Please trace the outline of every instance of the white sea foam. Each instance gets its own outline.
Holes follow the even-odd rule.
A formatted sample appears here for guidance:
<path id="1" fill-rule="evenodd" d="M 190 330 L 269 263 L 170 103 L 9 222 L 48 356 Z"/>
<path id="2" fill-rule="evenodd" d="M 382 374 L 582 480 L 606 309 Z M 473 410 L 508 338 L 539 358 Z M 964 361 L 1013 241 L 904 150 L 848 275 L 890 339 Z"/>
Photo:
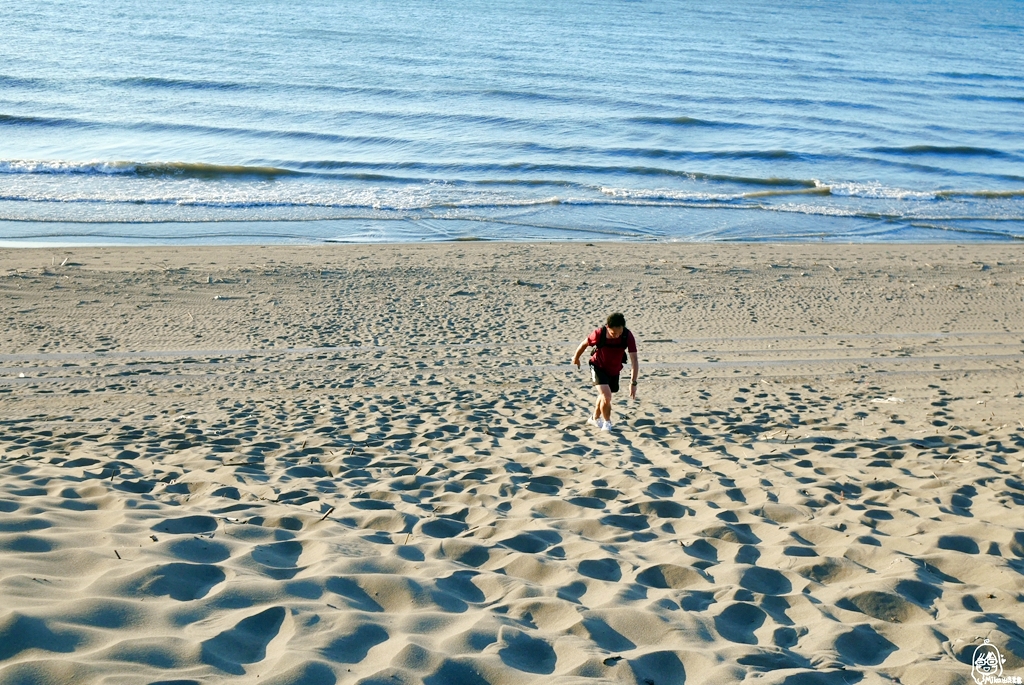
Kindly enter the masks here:
<path id="1" fill-rule="evenodd" d="M 552 195 L 550 184 L 531 186 L 431 180 L 401 182 L 304 175 L 279 177 L 274 167 L 240 167 L 176 163 L 94 162 L 73 163 L 7 160 L 0 168 L 8 174 L 0 184 L 0 220 L 23 221 L 116 222 L 221 221 L 412 220 L 416 219 L 514 221 L 549 223 L 567 231 L 579 224 L 591 231 L 607 228 L 599 223 L 610 217 L 644 217 L 627 221 L 663 232 L 673 210 L 758 211 L 839 219 L 854 218 L 891 223 L 919 221 L 964 222 L 1018 221 L 1024 219 L 1024 203 L 1016 192 L 944 191 L 923 192 L 889 187 L 878 183 L 865 184 L 817 182 L 814 187 L 794 187 L 766 178 L 762 188 L 750 191 L 729 183 L 729 192 L 712 192 L 724 185 L 700 180 L 677 188 L 633 188 L 604 184 L 571 184 Z"/>
<path id="2" fill-rule="evenodd" d="M 898 200 L 937 200 L 937 191 L 912 190 L 903 188 L 887 186 L 883 184 L 872 182 L 868 183 L 834 182 L 826 184 L 821 182 L 821 187 L 828 188 L 832 195 L 843 197 L 855 197 L 869 199 Z"/>
<path id="3" fill-rule="evenodd" d="M 633 189 L 610 187 L 604 186 L 599 189 L 603 195 L 623 201 L 684 202 L 704 202 L 717 201 L 726 202 L 736 199 L 741 195 L 734 194 L 698 192 L 683 190 L 661 189 Z"/>
<path id="4" fill-rule="evenodd" d="M 856 217 L 884 218 L 882 216 L 874 213 L 868 214 L 862 208 L 837 206 L 824 204 L 787 203 L 775 205 L 761 205 L 759 209 L 776 212 L 841 218 Z"/>
<path id="5" fill-rule="evenodd" d="M 97 160 L 81 162 L 68 161 L 0 160 L 0 174 L 103 174 L 107 175 L 126 174 L 134 174 L 138 172 L 139 164 L 134 162 L 124 161 L 111 161 Z"/>

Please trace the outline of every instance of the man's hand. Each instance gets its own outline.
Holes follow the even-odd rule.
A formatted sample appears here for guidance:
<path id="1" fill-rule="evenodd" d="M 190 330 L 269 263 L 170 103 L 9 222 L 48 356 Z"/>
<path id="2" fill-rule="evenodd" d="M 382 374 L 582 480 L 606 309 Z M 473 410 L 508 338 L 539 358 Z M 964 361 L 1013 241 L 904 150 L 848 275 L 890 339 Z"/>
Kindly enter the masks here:
<path id="1" fill-rule="evenodd" d="M 580 366 L 580 356 L 578 355 L 574 357 L 572 362 L 579 370 Z"/>
<path id="2" fill-rule="evenodd" d="M 636 390 L 637 386 L 635 384 L 631 384 L 630 386 L 630 390 L 629 394 L 631 399 L 635 400 L 636 398 Z"/>

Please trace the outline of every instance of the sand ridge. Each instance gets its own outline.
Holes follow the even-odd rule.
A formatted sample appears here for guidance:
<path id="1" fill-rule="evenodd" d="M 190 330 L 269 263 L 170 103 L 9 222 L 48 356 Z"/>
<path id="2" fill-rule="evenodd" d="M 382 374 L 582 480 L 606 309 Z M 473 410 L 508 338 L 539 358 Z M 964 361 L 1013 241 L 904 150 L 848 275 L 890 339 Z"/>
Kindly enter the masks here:
<path id="1" fill-rule="evenodd" d="M 0 682 L 86 682 L 457 683 L 580 682 L 652 683 L 958 683 L 970 678 L 970 654 L 986 636 L 1003 652 L 1006 673 L 1024 675 L 1024 531 L 1017 512 L 1024 501 L 1024 424 L 1020 423 L 1024 254 L 1013 246 L 473 245 L 30 250 L 0 252 L 1 313 L 8 322 L 0 350 Z M 617 431 L 602 435 L 584 424 L 593 391 L 568 359 L 579 340 L 612 308 L 625 311 L 642 347 L 640 401 L 618 403 Z"/>

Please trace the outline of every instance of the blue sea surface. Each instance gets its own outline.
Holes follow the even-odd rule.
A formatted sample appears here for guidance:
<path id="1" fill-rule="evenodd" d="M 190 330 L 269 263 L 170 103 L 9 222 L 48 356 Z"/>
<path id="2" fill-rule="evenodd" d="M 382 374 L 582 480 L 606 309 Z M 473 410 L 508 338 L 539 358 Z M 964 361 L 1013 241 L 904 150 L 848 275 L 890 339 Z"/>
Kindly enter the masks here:
<path id="1" fill-rule="evenodd" d="M 470 239 L 551 240 L 731 240 L 944 241 L 1009 240 L 1024 237 L 1024 3 L 1019 0 L 838 1 L 693 3 L 682 0 L 531 1 L 431 0 L 182 0 L 172 3 L 84 0 L 50 3 L 5 2 L 0 50 L 0 244 L 406 241 Z"/>

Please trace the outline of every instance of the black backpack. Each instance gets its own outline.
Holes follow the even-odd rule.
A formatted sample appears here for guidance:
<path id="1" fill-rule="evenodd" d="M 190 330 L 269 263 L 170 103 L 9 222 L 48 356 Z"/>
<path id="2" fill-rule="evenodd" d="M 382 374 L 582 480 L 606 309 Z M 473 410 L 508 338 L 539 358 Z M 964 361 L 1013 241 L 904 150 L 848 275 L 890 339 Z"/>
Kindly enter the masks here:
<path id="1" fill-rule="evenodd" d="M 620 338 L 623 342 L 623 354 L 622 363 L 625 364 L 628 360 L 627 352 L 628 346 L 628 337 L 630 333 L 628 329 L 624 327 L 623 332 Z M 600 334 L 596 346 L 599 349 L 608 346 L 607 337 L 607 326 L 603 325 L 600 330 Z M 618 345 L 613 345 L 614 347 L 618 347 Z"/>

